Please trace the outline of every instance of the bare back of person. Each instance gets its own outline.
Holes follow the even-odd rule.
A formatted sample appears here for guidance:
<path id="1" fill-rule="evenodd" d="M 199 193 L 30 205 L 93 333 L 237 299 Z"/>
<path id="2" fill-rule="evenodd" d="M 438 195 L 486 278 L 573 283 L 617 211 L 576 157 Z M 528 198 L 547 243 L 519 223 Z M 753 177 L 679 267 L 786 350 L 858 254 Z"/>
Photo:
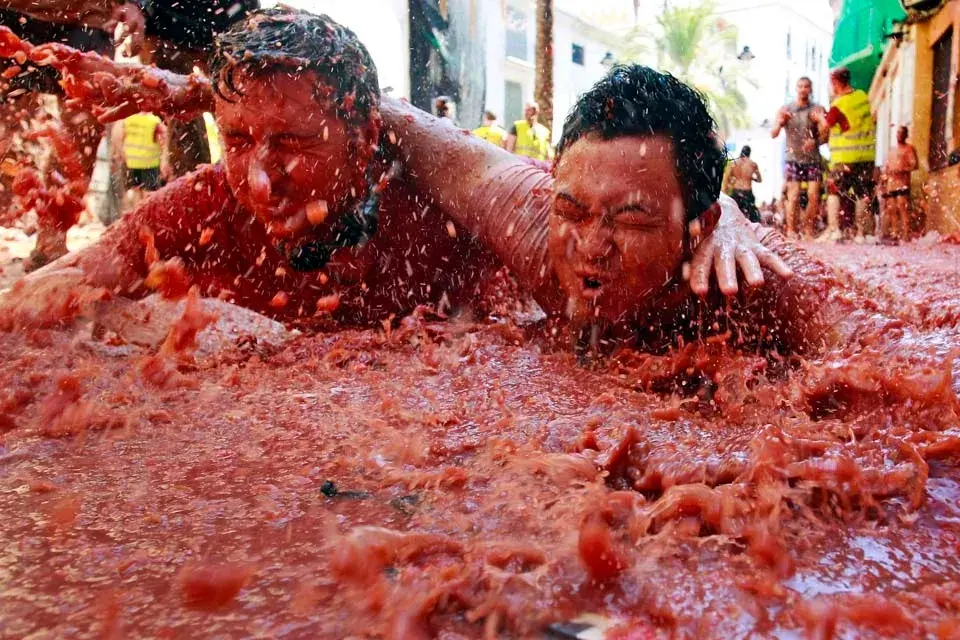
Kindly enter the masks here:
<path id="1" fill-rule="evenodd" d="M 752 190 L 752 184 L 758 169 L 757 163 L 748 158 L 742 157 L 734 161 L 730 169 L 730 187 L 735 190 L 747 191 Z"/>

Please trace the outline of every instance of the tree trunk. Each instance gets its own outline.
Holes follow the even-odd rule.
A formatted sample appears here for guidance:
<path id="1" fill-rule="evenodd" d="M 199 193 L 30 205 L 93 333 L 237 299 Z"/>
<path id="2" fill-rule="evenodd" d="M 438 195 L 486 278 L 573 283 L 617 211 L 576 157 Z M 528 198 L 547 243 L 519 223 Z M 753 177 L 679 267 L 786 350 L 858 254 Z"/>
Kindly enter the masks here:
<path id="1" fill-rule="evenodd" d="M 534 96 L 540 108 L 539 121 L 549 128 L 553 129 L 553 95 L 554 91 L 553 74 L 553 0 L 537 0 L 537 7 L 535 67 L 535 89 Z"/>

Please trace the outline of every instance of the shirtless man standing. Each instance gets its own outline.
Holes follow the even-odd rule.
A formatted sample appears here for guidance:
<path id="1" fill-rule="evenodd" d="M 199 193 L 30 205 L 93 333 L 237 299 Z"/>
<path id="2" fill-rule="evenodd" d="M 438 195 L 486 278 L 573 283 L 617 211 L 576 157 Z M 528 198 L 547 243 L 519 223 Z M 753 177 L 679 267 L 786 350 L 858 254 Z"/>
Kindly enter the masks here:
<path id="1" fill-rule="evenodd" d="M 883 169 L 882 183 L 883 187 L 882 198 L 884 202 L 882 219 L 883 237 L 889 236 L 902 241 L 909 238 L 909 220 L 911 181 L 911 173 L 919 167 L 918 158 L 915 148 L 908 141 L 908 127 L 900 126 L 897 132 L 897 146 L 892 152 Z M 899 221 L 899 229 L 895 230 Z"/>
<path id="2" fill-rule="evenodd" d="M 728 192 L 751 222 L 760 222 L 760 215 L 755 202 L 755 197 L 751 187 L 753 182 L 762 183 L 762 178 L 757 164 L 750 159 L 751 149 L 747 144 L 742 149 L 740 157 L 731 164 L 724 180 L 723 191 Z"/>
<path id="3" fill-rule="evenodd" d="M 812 83 L 808 77 L 801 77 L 797 82 L 797 99 L 795 103 L 788 104 L 780 109 L 770 136 L 777 138 L 782 130 L 786 132 L 786 150 L 785 177 L 787 185 L 786 214 L 786 235 L 794 238 L 800 228 L 807 239 L 813 235 L 814 221 L 819 209 L 822 174 L 822 161 L 819 150 L 820 138 L 817 123 L 825 109 L 811 101 Z M 807 204 L 802 223 L 798 221 L 800 205 L 800 188 L 802 181 L 807 183 Z"/>

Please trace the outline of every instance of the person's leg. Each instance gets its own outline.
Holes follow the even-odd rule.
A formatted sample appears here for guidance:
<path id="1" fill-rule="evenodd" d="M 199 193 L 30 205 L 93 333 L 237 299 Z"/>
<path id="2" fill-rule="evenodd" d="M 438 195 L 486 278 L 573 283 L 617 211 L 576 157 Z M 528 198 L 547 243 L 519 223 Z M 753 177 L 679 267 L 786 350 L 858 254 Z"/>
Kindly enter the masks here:
<path id="1" fill-rule="evenodd" d="M 894 204 L 890 198 L 883 194 L 880 200 L 880 219 L 879 242 L 884 243 L 890 241 L 894 235 L 893 227 L 895 223 L 895 213 Z"/>
<path id="2" fill-rule="evenodd" d="M 815 222 L 819 216 L 820 198 L 820 180 L 809 180 L 807 190 L 808 200 L 804 215 L 802 228 L 805 240 L 812 238 L 815 231 Z"/>
<path id="3" fill-rule="evenodd" d="M 874 173 L 875 169 L 872 163 L 857 163 L 851 167 L 851 186 L 852 196 L 856 202 L 855 224 L 856 228 L 856 237 L 861 242 L 865 240 L 866 236 L 875 234 L 874 204 L 875 188 Z"/>
<path id="4" fill-rule="evenodd" d="M 787 209 L 785 219 L 787 237 L 792 237 L 796 232 L 798 227 L 797 222 L 800 203 L 799 202 L 800 182 L 792 180 L 787 183 Z"/>
<path id="5" fill-rule="evenodd" d="M 843 203 L 839 193 L 829 193 L 827 200 L 827 227 L 823 235 L 823 239 L 834 241 L 840 239 L 841 235 L 841 218 L 843 215 Z"/>
<path id="6" fill-rule="evenodd" d="M 26 150 L 21 134 L 25 132 L 30 122 L 40 107 L 40 94 L 33 92 L 26 92 L 7 99 L 0 99 L 0 219 L 9 222 L 19 217 L 19 213 L 11 209 L 16 205 L 12 188 L 13 182 L 19 170 L 26 166 L 36 166 L 35 158 Z"/>
<path id="7" fill-rule="evenodd" d="M 910 199 L 909 195 L 901 195 L 896 198 L 897 202 L 897 211 L 899 224 L 898 237 L 901 242 L 907 242 L 910 237 L 909 219 Z"/>
<path id="8" fill-rule="evenodd" d="M 78 110 L 66 105 L 64 99 L 58 95 L 58 102 L 60 110 L 61 125 L 65 138 L 73 149 L 70 159 L 54 155 L 47 173 L 55 172 L 71 182 L 76 182 L 84 192 L 89 186 L 97 156 L 97 149 L 104 132 L 104 126 L 87 112 Z M 68 231 L 78 220 L 60 220 L 38 211 L 38 227 L 37 244 L 25 268 L 29 271 L 39 268 L 67 253 L 66 237 Z"/>

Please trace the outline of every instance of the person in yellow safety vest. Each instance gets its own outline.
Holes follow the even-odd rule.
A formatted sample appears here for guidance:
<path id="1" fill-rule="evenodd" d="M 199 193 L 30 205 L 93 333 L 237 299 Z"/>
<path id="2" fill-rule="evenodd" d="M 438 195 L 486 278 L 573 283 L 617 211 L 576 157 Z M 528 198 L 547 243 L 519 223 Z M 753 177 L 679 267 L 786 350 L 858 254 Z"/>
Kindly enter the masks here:
<path id="1" fill-rule="evenodd" d="M 553 149 L 551 143 L 551 130 L 537 121 L 539 113 L 539 106 L 532 102 L 525 105 L 524 113 L 525 119 L 516 121 L 510 131 L 507 139 L 506 150 L 512 153 L 542 161 L 546 161 L 553 158 Z"/>
<path id="2" fill-rule="evenodd" d="M 507 131 L 497 124 L 497 115 L 493 112 L 488 110 L 484 112 L 483 121 L 483 125 L 473 130 L 473 134 L 478 137 L 489 142 L 495 146 L 504 148 L 507 137 Z"/>
<path id="3" fill-rule="evenodd" d="M 205 124 L 208 144 L 210 152 L 210 164 L 217 164 L 222 159 L 222 148 L 216 123 L 213 115 L 206 111 L 203 115 Z"/>
<path id="4" fill-rule="evenodd" d="M 817 121 L 822 137 L 829 139 L 830 154 L 830 176 L 827 205 L 828 227 L 821 241 L 836 241 L 850 236 L 851 230 L 855 232 L 854 241 L 860 243 L 864 241 L 870 202 L 875 190 L 877 169 L 875 165 L 876 126 L 867 94 L 863 90 L 855 89 L 850 84 L 850 71 L 842 67 L 831 72 L 830 80 L 833 99 L 829 113 L 817 115 Z"/>
<path id="5" fill-rule="evenodd" d="M 124 208 L 128 209 L 136 205 L 146 192 L 155 191 L 162 187 L 161 166 L 163 158 L 163 142 L 165 134 L 165 128 L 161 119 L 154 114 L 142 113 L 128 117 L 118 124 L 115 133 L 116 139 L 122 140 L 121 148 L 127 172 L 127 189 L 124 199 Z"/>

